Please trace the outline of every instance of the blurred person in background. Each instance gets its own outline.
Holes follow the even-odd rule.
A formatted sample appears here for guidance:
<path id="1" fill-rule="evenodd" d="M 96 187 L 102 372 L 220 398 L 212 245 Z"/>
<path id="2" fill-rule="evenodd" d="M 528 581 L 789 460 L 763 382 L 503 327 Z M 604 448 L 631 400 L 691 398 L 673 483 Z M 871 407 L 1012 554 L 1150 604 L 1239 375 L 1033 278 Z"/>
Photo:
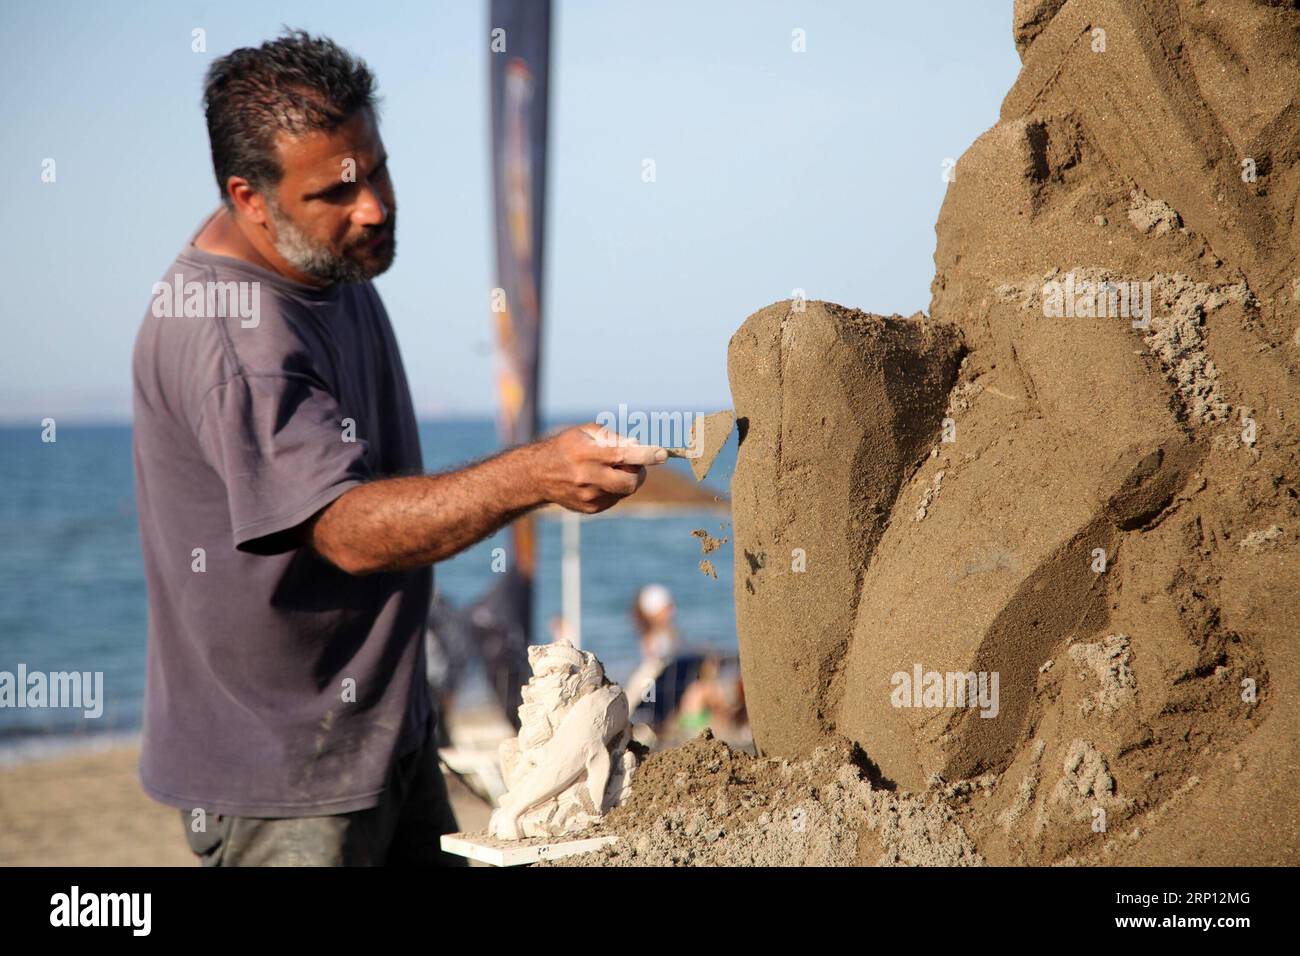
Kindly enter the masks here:
<path id="1" fill-rule="evenodd" d="M 710 729 L 718 736 L 726 736 L 732 729 L 734 706 L 720 678 L 721 662 L 717 655 L 709 654 L 702 660 L 697 676 L 683 692 L 676 717 L 675 730 L 678 736 L 683 739 L 693 738 L 706 728 Z"/>
<path id="2" fill-rule="evenodd" d="M 641 650 L 643 659 L 668 659 L 676 649 L 679 641 L 675 620 L 677 608 L 670 591 L 664 586 L 659 584 L 648 584 L 639 590 L 631 612 L 640 638 Z"/>
<path id="3" fill-rule="evenodd" d="M 661 584 L 654 583 L 643 586 L 638 592 L 630 611 L 639 637 L 641 661 L 627 682 L 625 688 L 633 713 L 648 703 L 655 703 L 655 684 L 673 659 L 678 648 L 679 638 L 675 622 L 676 606 L 670 591 Z M 658 713 L 662 708 L 657 706 L 649 709 Z"/>

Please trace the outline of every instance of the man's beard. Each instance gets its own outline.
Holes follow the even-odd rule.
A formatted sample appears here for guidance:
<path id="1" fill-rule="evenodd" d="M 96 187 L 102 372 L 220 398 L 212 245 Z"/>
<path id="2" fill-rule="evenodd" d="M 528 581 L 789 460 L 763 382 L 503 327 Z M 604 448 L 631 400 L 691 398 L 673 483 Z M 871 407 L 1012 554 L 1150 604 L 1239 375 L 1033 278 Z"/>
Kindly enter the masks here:
<path id="1" fill-rule="evenodd" d="M 342 253 L 335 253 L 327 245 L 311 239 L 272 200 L 268 205 L 269 214 L 276 231 L 275 248 L 278 254 L 297 270 L 324 284 L 359 282 L 373 278 L 389 269 L 395 256 L 395 207 L 383 225 L 369 228 L 362 238 L 345 247 Z M 374 246 L 368 246 L 369 241 L 379 234 L 384 234 L 389 237 Z"/>

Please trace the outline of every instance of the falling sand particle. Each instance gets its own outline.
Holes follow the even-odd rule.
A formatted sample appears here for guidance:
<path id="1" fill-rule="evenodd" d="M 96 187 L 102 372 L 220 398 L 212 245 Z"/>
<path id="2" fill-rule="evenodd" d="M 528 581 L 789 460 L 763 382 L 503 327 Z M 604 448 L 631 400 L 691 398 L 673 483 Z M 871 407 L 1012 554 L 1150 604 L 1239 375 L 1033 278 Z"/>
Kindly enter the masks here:
<path id="1" fill-rule="evenodd" d="M 700 539 L 701 551 L 702 555 L 708 555 L 727 542 L 728 538 L 715 538 L 709 535 L 705 529 L 695 529 L 690 533 L 694 536 Z"/>

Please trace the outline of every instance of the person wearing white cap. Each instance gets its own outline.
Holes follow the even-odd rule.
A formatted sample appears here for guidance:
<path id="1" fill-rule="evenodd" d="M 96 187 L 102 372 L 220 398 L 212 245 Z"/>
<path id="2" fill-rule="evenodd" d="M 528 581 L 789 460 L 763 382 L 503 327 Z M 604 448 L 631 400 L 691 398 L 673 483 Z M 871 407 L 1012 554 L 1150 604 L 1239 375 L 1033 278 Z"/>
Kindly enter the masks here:
<path id="1" fill-rule="evenodd" d="M 654 656 L 662 658 L 669 656 L 674 648 L 677 638 L 674 622 L 676 606 L 670 592 L 665 586 L 656 583 L 647 585 L 641 588 L 636 599 L 635 616 L 642 643 L 643 656 Z"/>
<path id="2" fill-rule="evenodd" d="M 640 638 L 642 660 L 626 684 L 629 701 L 634 709 L 641 703 L 647 701 L 656 679 L 664 669 L 674 653 L 678 640 L 675 624 L 676 605 L 669 590 L 661 584 L 653 583 L 641 587 L 632 608 L 632 613 Z"/>

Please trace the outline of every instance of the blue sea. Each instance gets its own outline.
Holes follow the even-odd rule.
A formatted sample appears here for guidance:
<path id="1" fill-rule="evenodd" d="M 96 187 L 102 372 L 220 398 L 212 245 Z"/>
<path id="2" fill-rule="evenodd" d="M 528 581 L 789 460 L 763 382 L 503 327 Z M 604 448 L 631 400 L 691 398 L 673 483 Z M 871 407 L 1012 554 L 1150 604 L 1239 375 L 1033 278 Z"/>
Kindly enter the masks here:
<path id="1" fill-rule="evenodd" d="M 40 427 L 0 427 L 0 671 L 16 673 L 20 662 L 30 672 L 102 671 L 105 703 L 101 718 L 85 719 L 80 710 L 0 707 L 0 762 L 10 762 L 75 746 L 90 746 L 137 734 L 141 723 L 145 668 L 147 604 L 135 507 L 130 425 L 58 425 L 56 443 L 42 443 Z M 699 572 L 700 547 L 691 530 L 703 527 L 716 537 L 732 536 L 727 512 L 687 511 L 666 516 L 582 518 L 582 641 L 604 662 L 612 679 L 627 678 L 640 654 L 629 610 L 637 589 L 654 581 L 670 588 L 678 604 L 678 624 L 684 644 L 735 653 L 731 543 L 709 555 L 719 575 L 716 580 Z M 488 418 L 433 420 L 420 423 L 426 471 L 442 471 L 498 451 L 495 423 Z M 456 606 L 472 601 L 494 584 L 489 551 L 507 540 L 504 531 L 436 567 L 436 586 Z M 533 641 L 548 640 L 548 622 L 560 611 L 561 522 L 542 518 Z M 726 494 L 735 462 L 734 435 L 705 482 L 714 493 Z M 481 674 L 475 671 L 458 699 L 470 705 L 491 700 Z M 672 460 L 666 465 L 690 475 L 685 462 Z"/>

